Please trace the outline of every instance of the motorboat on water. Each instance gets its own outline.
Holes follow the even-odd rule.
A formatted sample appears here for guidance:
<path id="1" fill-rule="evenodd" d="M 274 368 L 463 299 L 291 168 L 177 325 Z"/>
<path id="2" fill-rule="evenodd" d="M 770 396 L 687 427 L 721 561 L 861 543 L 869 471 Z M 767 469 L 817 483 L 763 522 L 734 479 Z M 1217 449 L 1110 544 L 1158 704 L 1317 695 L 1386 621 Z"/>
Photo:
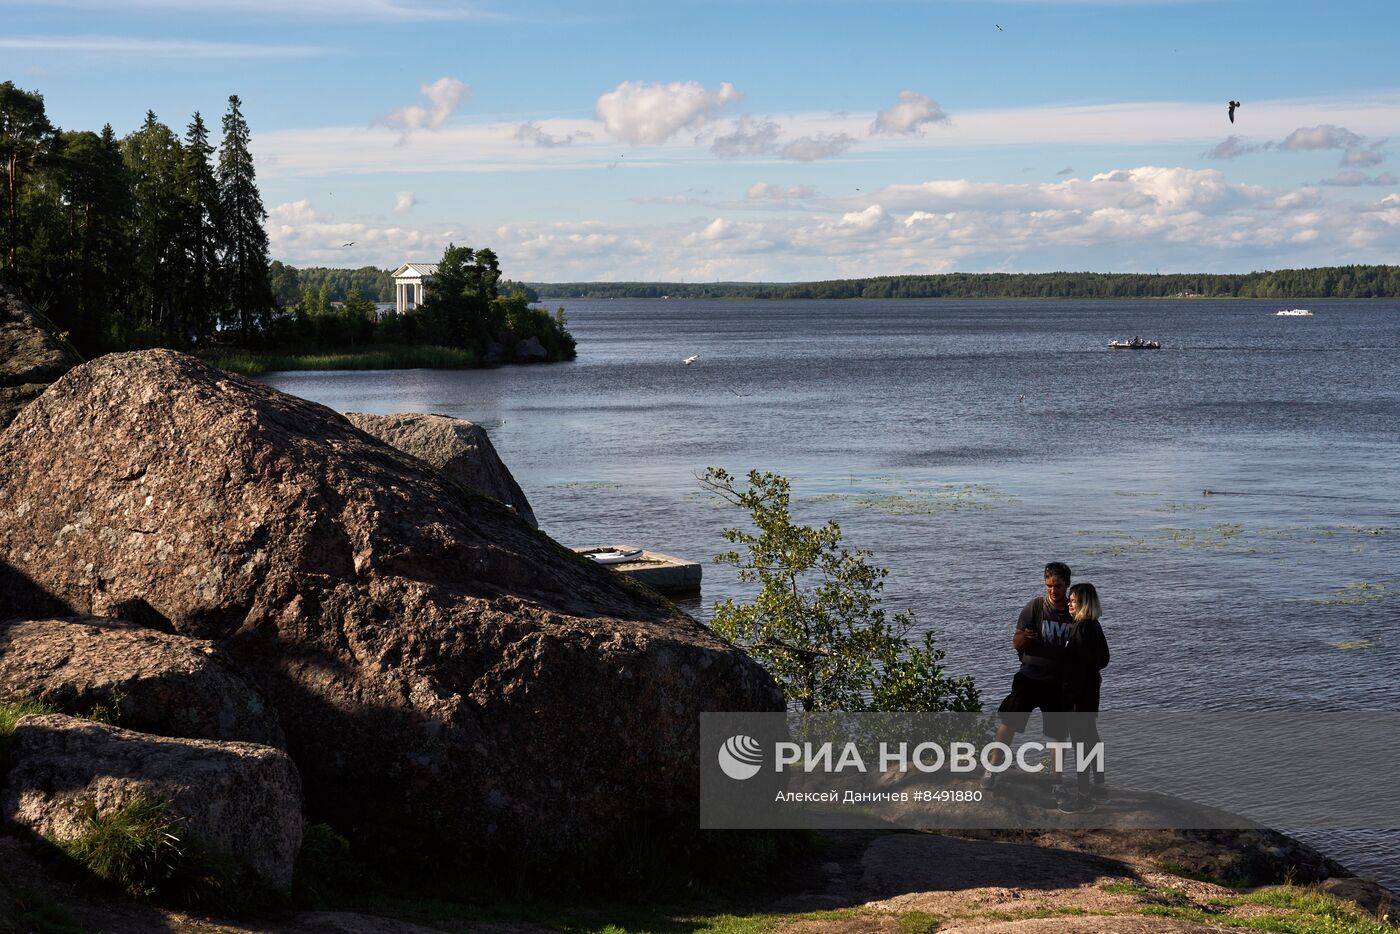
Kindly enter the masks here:
<path id="1" fill-rule="evenodd" d="M 1313 311 L 1306 309 L 1294 308 L 1292 309 L 1281 309 L 1275 312 L 1275 316 L 1298 317 L 1309 317 L 1313 316 Z"/>
<path id="2" fill-rule="evenodd" d="M 1113 340 L 1108 343 L 1109 348 L 1114 349 L 1161 349 L 1160 343 L 1156 341 L 1145 340 L 1136 336 L 1130 340 Z"/>

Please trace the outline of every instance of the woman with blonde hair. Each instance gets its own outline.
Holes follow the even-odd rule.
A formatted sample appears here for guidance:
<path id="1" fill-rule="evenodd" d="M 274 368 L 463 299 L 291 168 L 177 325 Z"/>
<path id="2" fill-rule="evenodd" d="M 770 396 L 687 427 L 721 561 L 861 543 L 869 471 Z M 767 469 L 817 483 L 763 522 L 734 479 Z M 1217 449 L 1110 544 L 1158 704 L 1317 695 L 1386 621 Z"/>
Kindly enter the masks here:
<path id="1" fill-rule="evenodd" d="M 1100 741 L 1095 718 L 1099 709 L 1102 680 L 1101 670 L 1109 663 L 1109 650 L 1100 619 L 1101 605 L 1096 588 L 1090 583 L 1080 582 L 1068 589 L 1068 610 L 1073 622 L 1066 641 L 1067 650 L 1064 668 L 1064 704 L 1072 714 L 1071 741 L 1088 750 Z M 1094 800 L 1107 801 L 1108 795 L 1102 769 L 1093 771 L 1092 788 L 1090 772 L 1078 771 L 1078 789 L 1075 802 L 1062 802 L 1061 810 L 1084 810 L 1092 808 Z"/>

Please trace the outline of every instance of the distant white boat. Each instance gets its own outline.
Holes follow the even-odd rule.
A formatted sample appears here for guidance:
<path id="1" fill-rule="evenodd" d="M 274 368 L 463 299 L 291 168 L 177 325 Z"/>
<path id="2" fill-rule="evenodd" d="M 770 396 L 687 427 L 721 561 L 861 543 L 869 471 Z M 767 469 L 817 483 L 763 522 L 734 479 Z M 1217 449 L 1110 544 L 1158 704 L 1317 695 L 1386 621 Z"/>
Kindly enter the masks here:
<path id="1" fill-rule="evenodd" d="M 1109 342 L 1108 345 L 1111 349 L 1131 349 L 1138 350 L 1149 349 L 1153 350 L 1160 349 L 1161 345 L 1156 341 L 1144 340 L 1138 336 L 1130 340 L 1114 340 Z"/>
<path id="2" fill-rule="evenodd" d="M 1293 309 L 1281 309 L 1275 312 L 1275 316 L 1300 317 L 1308 317 L 1313 316 L 1312 310 L 1295 308 Z"/>

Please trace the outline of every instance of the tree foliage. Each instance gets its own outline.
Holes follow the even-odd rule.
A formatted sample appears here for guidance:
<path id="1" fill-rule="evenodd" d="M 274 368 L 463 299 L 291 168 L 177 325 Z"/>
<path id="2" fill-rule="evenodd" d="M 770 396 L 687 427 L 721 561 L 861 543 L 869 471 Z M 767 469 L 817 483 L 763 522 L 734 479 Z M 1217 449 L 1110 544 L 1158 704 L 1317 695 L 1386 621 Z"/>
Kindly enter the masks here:
<path id="1" fill-rule="evenodd" d="M 712 629 L 744 649 L 770 671 L 790 702 L 805 711 L 860 710 L 937 711 L 980 711 L 980 698 L 972 676 L 948 677 L 942 669 L 943 654 L 928 631 L 913 642 L 914 615 L 907 611 L 888 616 L 880 604 L 887 569 L 869 564 L 870 551 L 846 549 L 835 520 L 817 528 L 794 524 L 790 509 L 790 483 L 780 475 L 750 471 L 744 488 L 724 469 L 711 466 L 700 479 L 708 492 L 749 512 L 755 531 L 724 528 L 723 539 L 741 548 L 715 555 L 715 561 L 737 567 L 740 582 L 762 585 L 753 603 L 722 600 L 713 607 Z"/>
<path id="2" fill-rule="evenodd" d="M 20 89 L 11 81 L 0 82 L 0 161 L 4 167 L 6 181 L 5 248 L 5 266 L 12 271 L 17 265 L 19 243 L 21 238 L 21 194 L 27 173 L 41 165 L 52 149 L 57 134 L 46 116 L 42 95 Z"/>
<path id="3" fill-rule="evenodd" d="M 460 358 L 512 360 L 518 342 L 536 338 L 552 360 L 573 358 L 575 343 L 562 324 L 502 282 L 499 262 L 492 249 L 448 246 L 443 273 L 430 287 L 432 306 L 382 315 L 374 304 L 394 298 L 390 270 L 297 269 L 269 259 L 265 209 L 256 183 L 249 127 L 238 96 L 230 96 L 217 148 L 200 113 L 194 113 L 182 138 L 148 110 L 141 127 L 118 141 L 109 124 L 100 133 L 55 129 L 46 116 L 42 95 L 0 82 L 0 155 L 5 193 L 0 198 L 0 272 L 85 355 L 154 345 L 195 350 L 236 348 L 306 352 L 368 350 L 374 344 L 441 344 Z"/>
<path id="4" fill-rule="evenodd" d="M 256 184 L 249 129 L 241 111 L 241 102 L 236 94 L 228 98 L 229 108 L 223 119 L 223 139 L 218 162 L 219 203 L 225 227 L 224 274 L 228 284 L 225 291 L 226 303 L 222 311 L 226 321 L 236 326 L 244 345 L 252 345 L 255 333 L 266 330 L 275 304 L 269 280 L 268 240 L 263 225 L 266 215 Z"/>

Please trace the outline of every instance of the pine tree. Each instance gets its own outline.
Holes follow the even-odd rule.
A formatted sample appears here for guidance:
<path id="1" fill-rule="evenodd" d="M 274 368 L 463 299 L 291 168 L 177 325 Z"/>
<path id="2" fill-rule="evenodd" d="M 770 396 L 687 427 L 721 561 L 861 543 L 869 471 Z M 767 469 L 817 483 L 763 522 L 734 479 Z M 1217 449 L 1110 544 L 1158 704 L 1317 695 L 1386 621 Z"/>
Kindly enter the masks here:
<path id="1" fill-rule="evenodd" d="M 20 240 L 19 221 L 20 194 L 24 175 L 45 157 L 55 140 L 56 132 L 46 116 L 42 94 L 23 91 L 11 81 L 0 82 L 0 159 L 6 175 L 6 266 L 12 273 L 17 265 L 18 244 Z"/>
<path id="2" fill-rule="evenodd" d="M 248 125 L 241 112 L 239 98 L 234 95 L 229 97 L 229 109 L 223 120 L 223 140 L 219 155 L 218 174 L 219 201 L 225 227 L 223 266 L 225 279 L 224 310 L 228 320 L 237 325 L 242 345 L 251 345 L 257 333 L 267 331 L 275 301 L 270 284 L 267 236 L 263 224 L 267 216 L 255 183 L 254 161 L 249 148 L 250 136 Z"/>

